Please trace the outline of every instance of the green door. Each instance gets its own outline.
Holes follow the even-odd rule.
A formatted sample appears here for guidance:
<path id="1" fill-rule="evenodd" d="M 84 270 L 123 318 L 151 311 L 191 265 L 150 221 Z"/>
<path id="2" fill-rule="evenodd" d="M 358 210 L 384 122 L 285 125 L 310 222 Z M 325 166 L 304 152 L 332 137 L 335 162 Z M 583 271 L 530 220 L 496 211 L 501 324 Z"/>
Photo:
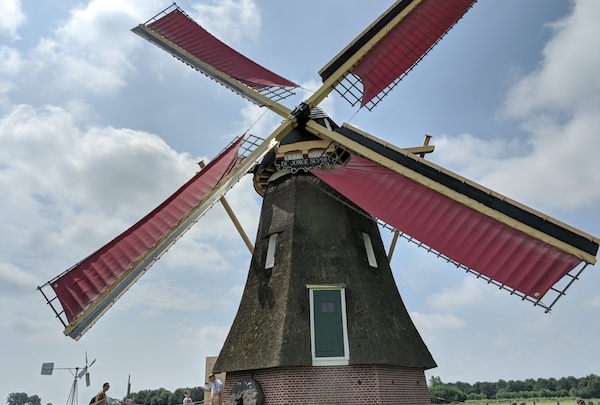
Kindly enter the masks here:
<path id="1" fill-rule="evenodd" d="M 344 334 L 342 318 L 341 290 L 313 290 L 314 320 L 314 330 L 315 352 L 315 357 L 342 357 L 345 355 L 344 350 Z"/>

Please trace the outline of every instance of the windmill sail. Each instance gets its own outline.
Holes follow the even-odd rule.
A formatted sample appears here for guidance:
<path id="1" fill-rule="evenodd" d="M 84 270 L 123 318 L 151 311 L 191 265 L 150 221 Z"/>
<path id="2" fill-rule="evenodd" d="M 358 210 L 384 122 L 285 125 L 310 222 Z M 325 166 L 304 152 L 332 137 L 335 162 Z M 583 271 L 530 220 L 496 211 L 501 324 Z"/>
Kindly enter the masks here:
<path id="1" fill-rule="evenodd" d="M 429 162 L 418 159 L 385 144 L 371 136 L 366 136 L 347 125 L 335 130 L 345 138 L 358 143 L 366 149 L 401 166 L 403 170 L 395 171 L 355 155 L 345 165 L 328 170 L 312 170 L 314 174 L 369 213 L 434 249 L 459 264 L 524 294 L 543 306 L 539 301 L 555 284 L 581 263 L 595 264 L 599 245 L 598 239 L 521 205 Z"/>
<path id="2" fill-rule="evenodd" d="M 148 40 L 197 70 L 227 87 L 238 94 L 261 106 L 265 106 L 271 104 L 264 98 L 268 97 L 276 101 L 280 100 L 292 94 L 291 89 L 298 87 L 298 85 L 270 71 L 237 52 L 216 38 L 199 25 L 178 7 L 173 5 L 145 24 L 141 24 L 132 29 L 133 32 Z"/>
<path id="3" fill-rule="evenodd" d="M 215 189 L 220 186 L 225 178 L 241 164 L 238 154 L 243 138 L 239 138 L 164 202 L 130 228 L 103 247 L 61 275 L 47 283 L 54 291 L 63 309 L 65 319 L 65 334 L 77 340 L 90 328 L 117 299 L 192 225 L 216 202 L 213 196 Z"/>
<path id="4" fill-rule="evenodd" d="M 386 11 L 383 15 L 364 31 L 319 72 L 324 82 L 333 77 L 338 84 L 336 90 L 353 105 L 360 101 L 360 105 L 371 109 L 425 56 L 468 10 L 476 2 L 473 0 L 399 0 Z M 340 70 L 345 64 L 349 70 L 344 69 Z"/>

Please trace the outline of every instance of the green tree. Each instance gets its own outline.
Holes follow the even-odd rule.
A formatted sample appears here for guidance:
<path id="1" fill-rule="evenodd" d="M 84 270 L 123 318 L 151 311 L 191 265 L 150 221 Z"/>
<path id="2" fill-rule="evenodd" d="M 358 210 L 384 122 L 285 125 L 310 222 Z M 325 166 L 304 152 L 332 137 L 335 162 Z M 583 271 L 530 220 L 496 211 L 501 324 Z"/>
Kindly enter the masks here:
<path id="1" fill-rule="evenodd" d="M 468 395 L 473 392 L 471 384 L 464 382 L 462 382 L 458 381 L 458 382 L 450 384 L 447 384 L 457 388 L 466 394 Z"/>
<path id="2" fill-rule="evenodd" d="M 196 387 L 192 388 L 187 387 L 187 388 L 182 387 L 175 390 L 172 395 L 172 405 L 181 404 L 183 400 L 184 396 L 184 391 L 188 388 L 191 392 L 191 398 L 194 403 L 201 402 L 204 400 L 204 391 Z"/>
<path id="3" fill-rule="evenodd" d="M 495 399 L 510 399 L 517 398 L 517 392 L 509 391 L 505 389 L 503 389 L 497 391 L 494 396 Z"/>
<path id="4" fill-rule="evenodd" d="M 131 393 L 130 398 L 132 399 L 132 403 L 137 404 L 149 405 L 149 400 L 147 403 L 146 399 L 149 397 L 150 391 L 151 390 L 143 390 L 133 393 Z"/>
<path id="5" fill-rule="evenodd" d="M 514 380 L 510 380 L 507 382 L 507 386 L 506 391 L 515 393 L 526 390 L 524 382 L 519 380 L 515 381 Z"/>
<path id="6" fill-rule="evenodd" d="M 153 395 L 150 400 L 150 405 L 172 405 L 172 393 L 168 390 L 166 389 L 161 387 L 153 392 Z"/>
<path id="7" fill-rule="evenodd" d="M 473 389 L 475 393 L 483 393 L 486 397 L 486 399 L 491 399 L 495 398 L 497 390 L 496 384 L 495 383 L 487 382 L 477 382 L 473 385 Z"/>
<path id="8" fill-rule="evenodd" d="M 173 402 L 173 404 L 181 404 L 183 400 L 184 396 L 184 392 L 186 388 L 179 388 L 174 391 L 173 392 L 172 396 Z"/>
<path id="9" fill-rule="evenodd" d="M 567 377 L 567 381 L 568 381 L 570 386 L 569 390 L 573 388 L 576 388 L 579 380 L 572 376 L 568 376 L 570 377 Z"/>
<path id="10" fill-rule="evenodd" d="M 9 394 L 6 401 L 7 405 L 41 405 L 41 398 L 36 395 L 30 396 L 23 392 L 19 393 L 13 393 Z"/>
<path id="11" fill-rule="evenodd" d="M 530 378 L 529 378 L 525 380 L 524 381 L 525 387 L 527 391 L 535 391 L 535 386 L 536 382 L 534 379 Z"/>
<path id="12" fill-rule="evenodd" d="M 549 378 L 548 380 L 548 384 L 547 388 L 552 391 L 556 391 L 557 384 L 557 380 L 554 378 Z"/>
<path id="13" fill-rule="evenodd" d="M 596 398 L 600 397 L 600 377 L 592 374 L 582 379 L 584 382 L 583 385 L 580 381 L 579 388 L 579 395 L 584 398 Z"/>
<path id="14" fill-rule="evenodd" d="M 429 386 L 432 387 L 438 385 L 443 385 L 443 383 L 440 377 L 438 376 L 431 376 L 429 382 Z"/>
<path id="15" fill-rule="evenodd" d="M 200 388 L 194 388 L 193 390 L 192 388 L 192 393 L 191 397 L 194 402 L 195 403 L 199 402 L 204 401 L 204 399 L 205 391 Z"/>
<path id="16" fill-rule="evenodd" d="M 470 393 L 468 394 L 467 395 L 467 400 L 474 400 L 481 401 L 487 399 L 484 393 Z"/>
<path id="17" fill-rule="evenodd" d="M 548 381 L 544 378 L 539 378 L 536 380 L 535 389 L 537 391 L 539 391 L 543 389 L 548 389 Z"/>
<path id="18" fill-rule="evenodd" d="M 155 390 L 142 390 L 138 392 L 134 392 L 129 395 L 133 404 L 150 405 L 177 405 L 181 404 L 184 396 L 183 391 L 186 389 L 191 389 L 191 398 L 195 403 L 203 401 L 205 392 L 198 388 L 178 388 L 172 393 L 164 388 L 160 388 Z"/>
<path id="19" fill-rule="evenodd" d="M 556 386 L 557 390 L 565 390 L 567 391 L 571 389 L 572 387 L 571 383 L 570 382 L 566 377 L 563 377 L 559 379 L 558 378 Z"/>
<path id="20" fill-rule="evenodd" d="M 429 392 L 432 403 L 443 403 L 455 401 L 464 402 L 467 398 L 466 394 L 457 388 L 455 387 L 443 384 L 439 384 L 433 386 L 429 388 Z"/>

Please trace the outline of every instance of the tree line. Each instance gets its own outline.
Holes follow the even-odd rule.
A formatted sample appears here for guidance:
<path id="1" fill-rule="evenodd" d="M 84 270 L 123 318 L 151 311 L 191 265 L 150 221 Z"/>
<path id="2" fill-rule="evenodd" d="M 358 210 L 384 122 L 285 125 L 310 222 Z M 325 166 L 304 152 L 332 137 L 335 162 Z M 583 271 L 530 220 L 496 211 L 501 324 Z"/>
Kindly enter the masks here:
<path id="1" fill-rule="evenodd" d="M 429 381 L 428 388 L 433 403 L 442 403 L 446 401 L 455 401 L 497 399 L 512 399 L 578 397 L 586 399 L 600 398 L 600 376 L 592 374 L 581 378 L 572 377 L 527 379 L 523 380 L 499 380 L 495 382 L 477 382 L 473 384 L 463 382 L 443 383 L 440 377 L 432 376 Z M 164 388 L 150 390 L 143 390 L 130 394 L 129 398 L 133 404 L 148 405 L 175 405 L 182 404 L 185 389 L 191 389 L 191 397 L 194 403 L 204 401 L 204 390 L 197 388 L 179 388 L 172 392 Z M 41 405 L 41 399 L 36 395 L 29 396 L 25 393 L 10 393 L 7 398 L 6 405 Z M 107 400 L 107 405 L 118 405 L 119 400 L 111 398 Z M 88 404 L 84 399 L 83 403 Z"/>
<path id="2" fill-rule="evenodd" d="M 184 390 L 190 389 L 191 393 L 191 397 L 194 403 L 200 402 L 204 400 L 204 390 L 197 388 L 179 388 L 172 392 L 164 388 L 149 390 L 143 390 L 130 394 L 129 398 L 132 404 L 154 405 L 177 405 L 182 404 L 184 396 Z M 12 393 L 7 396 L 6 405 L 41 405 L 41 398 L 36 395 L 29 396 L 28 393 Z M 121 405 L 126 403 L 126 398 L 119 399 L 107 397 L 106 405 Z M 88 398 L 81 398 L 80 404 L 88 404 Z"/>
<path id="3" fill-rule="evenodd" d="M 7 405 L 41 405 L 41 399 L 39 396 L 35 395 L 30 396 L 26 393 L 22 392 L 15 393 L 10 393 L 8 396 L 6 401 Z"/>
<path id="4" fill-rule="evenodd" d="M 600 376 L 592 374 L 581 378 L 571 377 L 553 378 L 545 378 L 518 380 L 499 380 L 495 382 L 477 382 L 473 384 L 463 382 L 443 383 L 440 377 L 432 376 L 429 381 L 428 388 L 433 403 L 443 403 L 442 399 L 453 401 L 497 399 L 557 398 L 566 397 L 579 397 L 588 399 L 600 398 Z"/>
<path id="5" fill-rule="evenodd" d="M 172 392 L 164 388 L 158 388 L 160 389 L 148 390 L 143 390 L 130 394 L 129 398 L 133 404 L 153 405 L 173 405 L 182 404 L 184 396 L 184 390 L 189 389 L 191 392 L 191 398 L 194 403 L 199 402 L 204 400 L 204 390 L 197 388 L 179 388 Z"/>

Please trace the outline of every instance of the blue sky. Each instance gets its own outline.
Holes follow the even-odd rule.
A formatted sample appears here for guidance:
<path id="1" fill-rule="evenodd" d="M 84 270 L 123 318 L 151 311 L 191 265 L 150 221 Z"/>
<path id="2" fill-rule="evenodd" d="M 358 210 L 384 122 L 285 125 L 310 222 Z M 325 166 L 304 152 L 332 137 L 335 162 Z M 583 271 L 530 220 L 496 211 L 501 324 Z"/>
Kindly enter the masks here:
<path id="1" fill-rule="evenodd" d="M 133 391 L 163 387 L 171 390 L 204 382 L 204 357 L 218 354 L 238 306 L 249 266 L 250 254 L 220 207 L 216 207 L 156 264 L 78 343 L 62 335 L 62 328 L 35 288 L 87 256 L 151 210 L 195 173 L 199 159 L 210 159 L 257 120 L 264 112 L 128 31 L 171 4 L 157 0 L 35 1 L 0 0 L 0 225 L 0 359 L 0 399 L 15 391 L 39 395 L 44 403 L 65 403 L 73 377 L 58 369 L 53 376 L 40 376 L 42 362 L 54 362 L 57 367 L 83 366 L 85 353 L 98 360 L 91 369 L 92 387 L 79 387 L 82 402 L 95 393 L 106 379 L 111 382 L 110 396 L 124 397 L 129 374 Z M 401 147 L 421 145 L 424 133 L 432 135 L 436 150 L 428 159 L 595 236 L 600 234 L 600 162 L 595 155 L 600 149 L 600 54 L 594 51 L 600 40 L 600 3 L 594 0 L 481 0 L 373 112 L 358 112 L 333 95 L 322 106 L 338 123 L 347 122 Z M 588 269 L 549 315 L 407 244 L 399 244 L 392 261 L 397 288 L 439 367 L 426 373 L 449 381 L 489 381 L 598 374 L 600 322 L 600 276 L 597 266 Z M 319 85 L 317 71 L 393 2 L 382 1 L 367 7 L 359 0 L 284 2 L 277 1 L 225 0 L 221 1 L 184 1 L 177 3 L 208 30 L 250 58 L 310 90 Z M 261 202 L 247 177 L 226 195 L 249 235 L 254 239 Z M 268 112 L 252 128 L 251 132 L 265 138 L 280 120 Z M 304 90 L 286 103 L 291 108 L 307 96 Z"/>

